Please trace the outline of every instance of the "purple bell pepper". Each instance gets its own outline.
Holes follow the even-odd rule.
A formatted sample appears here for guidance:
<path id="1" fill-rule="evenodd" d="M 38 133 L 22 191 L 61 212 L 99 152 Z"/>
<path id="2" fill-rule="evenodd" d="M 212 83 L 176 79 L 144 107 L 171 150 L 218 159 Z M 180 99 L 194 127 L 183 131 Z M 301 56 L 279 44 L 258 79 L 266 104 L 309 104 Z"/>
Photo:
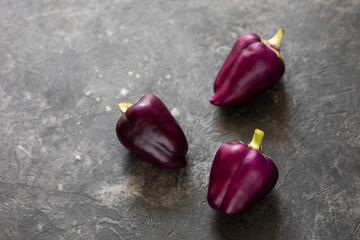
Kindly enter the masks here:
<path id="1" fill-rule="evenodd" d="M 220 146 L 216 154 L 211 168 L 207 199 L 210 206 L 215 209 L 220 211 L 229 216 L 237 217 L 242 215 L 268 194 L 275 185 L 278 178 L 278 170 L 273 161 L 262 153 L 262 140 L 264 135 L 263 131 L 256 129 L 252 140 L 248 146 L 240 142 L 234 141 L 227 142 Z"/>
<path id="2" fill-rule="evenodd" d="M 127 149 L 156 166 L 163 169 L 173 169 L 185 167 L 187 163 L 185 158 L 188 148 L 188 144 L 185 136 L 181 128 L 162 101 L 155 95 L 149 94 L 142 97 L 139 101 L 134 104 L 123 102 L 119 103 L 119 108 L 123 114 L 118 121 L 116 127 L 116 131 L 118 139 Z"/>
<path id="3" fill-rule="evenodd" d="M 284 73 L 285 67 L 283 59 L 280 53 L 280 47 L 284 32 L 283 28 L 279 30 L 270 40 L 264 40 L 257 35 L 252 33 L 241 36 L 235 44 L 220 70 L 214 82 L 214 95 L 210 101 L 212 104 L 222 106 L 235 106 L 243 103 L 268 88 L 274 85 L 280 80 Z"/>

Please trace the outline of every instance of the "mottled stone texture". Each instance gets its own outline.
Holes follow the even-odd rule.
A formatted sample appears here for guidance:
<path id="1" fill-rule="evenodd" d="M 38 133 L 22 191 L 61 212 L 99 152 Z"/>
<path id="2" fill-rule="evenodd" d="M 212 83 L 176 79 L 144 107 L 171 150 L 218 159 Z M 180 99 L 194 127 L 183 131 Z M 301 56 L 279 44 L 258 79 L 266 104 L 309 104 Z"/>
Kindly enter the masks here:
<path id="1" fill-rule="evenodd" d="M 0 142 L 0 239 L 244 239 L 248 240 L 341 239 L 347 240 L 360 239 L 360 107 L 359 87 L 360 65 L 360 2 L 356 0 L 277 1 L 205 0 L 186 1 L 144 0 L 100 1 L 94 0 L 64 1 L 42 0 L 35 1 L 0 0 Z M 244 216 L 237 219 L 228 218 L 212 210 L 206 202 L 208 178 L 213 156 L 222 143 L 231 139 L 249 142 L 255 127 L 265 131 L 264 150 L 277 164 L 280 174 L 278 183 L 270 195 Z M 120 101 L 134 102 L 146 93 L 154 93 L 162 99 L 181 125 L 189 141 L 188 167 L 177 171 L 162 171 L 134 156 L 121 146 L 116 137 L 115 124 L 120 115 L 116 105 Z M 242 106 L 228 109 L 211 106 L 208 101 L 213 95 L 212 84 L 220 67 L 236 39 L 242 34 L 254 32 L 265 38 L 271 37 L 280 26 L 286 30 L 281 52 L 286 62 L 286 72 L 280 83 Z"/>

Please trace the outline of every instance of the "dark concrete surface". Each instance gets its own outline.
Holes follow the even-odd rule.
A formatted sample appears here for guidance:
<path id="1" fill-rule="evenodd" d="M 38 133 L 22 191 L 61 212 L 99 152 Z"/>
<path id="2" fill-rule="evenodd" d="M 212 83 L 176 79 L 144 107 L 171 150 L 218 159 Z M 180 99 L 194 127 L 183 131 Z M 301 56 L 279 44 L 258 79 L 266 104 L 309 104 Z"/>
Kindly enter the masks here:
<path id="1" fill-rule="evenodd" d="M 277 1 L 203 0 L 188 1 L 142 0 L 105 1 L 87 0 L 72 1 L 40 0 L 36 1 L 0 0 L 0 216 L 0 239 L 245 239 L 249 240 L 342 239 L 347 240 L 360 239 L 360 107 L 359 87 L 360 65 L 360 2 L 356 0 Z M 265 131 L 264 150 L 278 165 L 280 176 L 276 187 L 266 198 L 244 216 L 237 219 L 228 218 L 210 208 L 206 200 L 209 173 L 214 154 L 223 142 L 234 139 L 249 142 L 255 127 Z M 131 154 L 117 141 L 114 125 L 121 114 L 116 108 L 119 101 L 134 102 L 146 93 L 154 93 L 163 100 L 183 128 L 189 142 L 188 167 L 177 171 L 161 171 Z M 244 33 L 254 32 L 268 39 L 281 27 L 285 29 L 282 52 L 286 65 L 286 71 L 280 83 L 249 102 L 237 108 L 225 109 L 210 105 L 213 80 L 236 39 Z"/>

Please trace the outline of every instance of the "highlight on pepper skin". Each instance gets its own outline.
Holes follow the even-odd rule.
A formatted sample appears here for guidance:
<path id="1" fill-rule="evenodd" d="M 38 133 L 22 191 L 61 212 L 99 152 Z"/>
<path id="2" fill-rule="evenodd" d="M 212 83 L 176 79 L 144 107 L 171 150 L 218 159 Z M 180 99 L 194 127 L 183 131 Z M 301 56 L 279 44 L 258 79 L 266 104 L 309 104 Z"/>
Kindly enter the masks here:
<path id="1" fill-rule="evenodd" d="M 211 169 L 209 182 L 207 199 L 210 206 L 216 210 L 220 211 L 226 215 L 236 217 L 243 215 L 245 213 L 267 195 L 274 187 L 278 178 L 278 170 L 273 161 L 262 153 L 262 140 L 264 135 L 263 131 L 256 129 L 251 143 L 248 145 L 235 141 L 230 141 L 221 145 L 216 154 Z"/>
<path id="2" fill-rule="evenodd" d="M 188 148 L 187 140 L 181 128 L 162 101 L 156 96 L 152 94 L 147 94 L 134 104 L 122 101 L 119 105 L 119 110 L 123 113 L 116 125 L 116 133 L 119 140 L 125 148 L 154 165 L 162 169 L 175 169 L 185 167 L 187 163 L 185 158 Z"/>
<path id="3" fill-rule="evenodd" d="M 277 33 L 269 40 L 265 40 L 253 33 L 246 34 L 240 37 L 236 42 L 221 68 L 214 82 L 214 95 L 210 101 L 211 104 L 227 107 L 239 105 L 252 98 L 268 88 L 279 82 L 285 71 L 285 66 L 283 58 L 280 53 L 280 48 L 284 33 L 284 29 L 279 29 Z"/>

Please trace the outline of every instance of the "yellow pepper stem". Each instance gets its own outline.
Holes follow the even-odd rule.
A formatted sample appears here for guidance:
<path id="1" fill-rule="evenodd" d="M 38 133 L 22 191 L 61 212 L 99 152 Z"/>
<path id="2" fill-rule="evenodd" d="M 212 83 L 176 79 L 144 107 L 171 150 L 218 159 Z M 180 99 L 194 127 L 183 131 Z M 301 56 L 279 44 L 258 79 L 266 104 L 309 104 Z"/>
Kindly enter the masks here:
<path id="1" fill-rule="evenodd" d="M 279 29 L 277 32 L 271 39 L 267 40 L 261 38 L 261 42 L 264 44 L 270 49 L 275 52 L 279 59 L 283 60 L 283 58 L 280 53 L 280 48 L 281 44 L 284 34 L 284 29 Z"/>
<path id="2" fill-rule="evenodd" d="M 130 106 L 132 106 L 132 104 L 127 102 L 120 102 L 118 105 L 118 107 L 123 114 L 125 113 Z"/>
<path id="3" fill-rule="evenodd" d="M 248 146 L 253 149 L 256 150 L 257 150 L 262 153 L 263 151 L 262 145 L 262 141 L 264 136 L 264 132 L 262 130 L 256 129 L 255 130 L 252 140 Z"/>
<path id="4" fill-rule="evenodd" d="M 277 32 L 271 39 L 267 40 L 267 42 L 271 45 L 278 51 L 280 51 L 281 44 L 284 34 L 284 29 L 279 29 Z"/>

